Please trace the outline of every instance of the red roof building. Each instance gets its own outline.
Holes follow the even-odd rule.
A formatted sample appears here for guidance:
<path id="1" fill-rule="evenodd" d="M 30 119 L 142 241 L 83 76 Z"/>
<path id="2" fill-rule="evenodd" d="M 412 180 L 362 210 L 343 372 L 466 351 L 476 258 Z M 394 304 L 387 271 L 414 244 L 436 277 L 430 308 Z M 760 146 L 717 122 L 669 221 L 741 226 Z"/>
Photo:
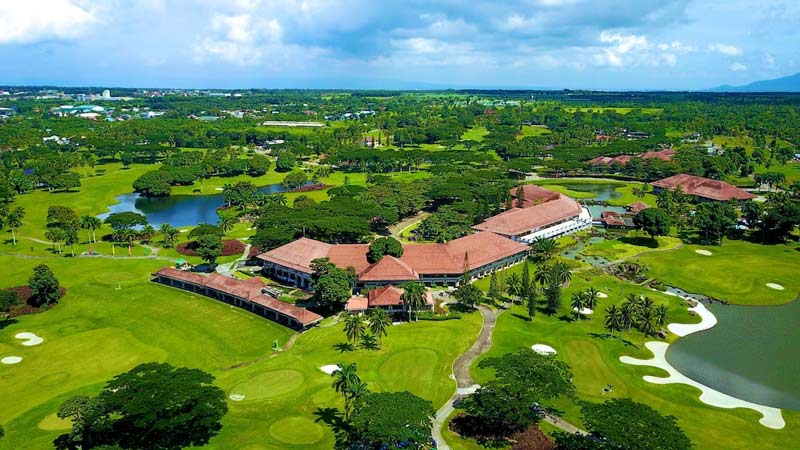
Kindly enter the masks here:
<path id="1" fill-rule="evenodd" d="M 673 191 L 680 187 L 683 192 L 689 195 L 698 197 L 704 200 L 717 201 L 741 201 L 755 199 L 755 195 L 722 181 L 705 178 L 687 174 L 679 174 L 674 176 L 653 182 L 652 184 L 654 193 L 657 193 L 664 189 Z"/>
<path id="2" fill-rule="evenodd" d="M 601 166 L 599 165 L 610 166 L 616 164 L 625 165 L 632 159 L 636 157 L 646 160 L 653 159 L 658 159 L 664 161 L 671 161 L 677 152 L 673 149 L 670 148 L 657 151 L 650 151 L 637 155 L 620 155 L 615 157 L 601 156 L 588 160 L 587 163 L 594 166 Z"/>
<path id="3" fill-rule="evenodd" d="M 636 201 L 627 207 L 630 212 L 634 214 L 636 214 L 641 211 L 650 208 L 650 206 L 640 201 Z"/>
<path id="4" fill-rule="evenodd" d="M 263 289 L 266 285 L 260 278 L 241 280 L 216 273 L 204 275 L 168 267 L 160 270 L 152 275 L 154 281 L 189 291 L 196 292 L 254 312 L 283 324 L 294 328 L 303 329 L 315 324 L 323 318 L 319 315 L 306 309 L 279 300 L 265 293 Z"/>
<path id="5" fill-rule="evenodd" d="M 404 289 L 390 284 L 383 287 L 371 289 L 366 296 L 355 296 L 348 300 L 345 309 L 350 312 L 356 313 L 365 311 L 372 308 L 381 308 L 391 312 L 406 312 L 405 306 L 402 300 Z M 423 309 L 432 309 L 434 302 L 431 293 L 426 291 L 425 296 L 426 300 L 426 304 Z"/>

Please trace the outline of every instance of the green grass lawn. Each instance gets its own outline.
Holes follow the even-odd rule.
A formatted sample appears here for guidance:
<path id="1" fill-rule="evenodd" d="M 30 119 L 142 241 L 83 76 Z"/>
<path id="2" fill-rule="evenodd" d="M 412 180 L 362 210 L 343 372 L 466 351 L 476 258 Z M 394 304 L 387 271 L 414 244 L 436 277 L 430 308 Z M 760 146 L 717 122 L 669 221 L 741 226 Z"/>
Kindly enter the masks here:
<path id="1" fill-rule="evenodd" d="M 644 233 L 638 232 L 630 232 L 625 236 L 615 239 L 611 239 L 598 243 L 587 246 L 581 253 L 586 256 L 599 256 L 611 261 L 627 258 L 646 252 L 657 250 L 660 251 L 673 249 L 677 247 L 681 244 L 681 240 L 677 238 L 668 236 L 660 236 L 655 239 L 652 239 Z"/>
<path id="2" fill-rule="evenodd" d="M 461 136 L 461 140 L 473 140 L 479 142 L 481 142 L 484 138 L 489 132 L 485 127 L 480 126 L 478 127 L 470 128 Z"/>
<path id="3" fill-rule="evenodd" d="M 689 292 L 701 293 L 738 304 L 753 305 L 773 305 L 786 303 L 795 299 L 800 291 L 800 253 L 796 244 L 784 245 L 763 245 L 742 241 L 725 240 L 722 246 L 703 246 L 687 245 L 678 251 L 648 254 L 638 258 L 641 263 L 647 265 L 650 275 L 667 284 L 679 287 Z M 784 291 L 775 290 L 767 287 L 765 283 L 778 283 L 785 287 Z M 698 249 L 704 249 L 712 252 L 712 256 L 704 256 L 694 252 Z"/>
<path id="4" fill-rule="evenodd" d="M 616 192 L 620 194 L 620 197 L 609 200 L 608 203 L 613 206 L 626 206 L 638 201 L 641 201 L 652 206 L 656 206 L 656 196 L 649 192 L 642 197 L 634 194 L 632 189 L 636 188 L 641 189 L 644 183 L 634 182 L 625 182 L 607 179 L 579 178 L 563 178 L 559 179 L 548 179 L 538 180 L 533 183 L 576 199 L 591 199 L 596 197 L 595 193 L 570 189 L 568 185 L 585 184 L 591 184 L 614 185 Z"/>
<path id="5" fill-rule="evenodd" d="M 603 113 L 607 111 L 612 111 L 624 115 L 629 113 L 634 110 L 638 109 L 645 114 L 658 114 L 663 112 L 663 108 L 643 108 L 621 107 L 568 107 L 563 110 L 574 113 L 579 111 L 586 113 Z"/>
<path id="6" fill-rule="evenodd" d="M 783 411 L 787 425 L 784 430 L 771 430 L 759 424 L 760 414 L 745 409 L 727 410 L 708 406 L 698 401 L 699 391 L 684 385 L 657 386 L 641 379 L 643 375 L 664 375 L 659 369 L 630 366 L 620 362 L 618 358 L 624 354 L 645 359 L 652 356 L 649 351 L 641 348 L 642 334 L 634 331 L 611 339 L 602 326 L 603 310 L 612 304 L 621 302 L 627 293 L 637 293 L 651 297 L 657 303 L 669 304 L 670 310 L 669 321 L 689 323 L 699 320 L 689 314 L 678 299 L 592 271 L 583 270 L 574 273 L 571 284 L 564 292 L 564 304 L 559 313 L 551 317 L 539 312 L 532 322 L 528 321 L 523 307 L 517 306 L 499 316 L 494 335 L 494 345 L 484 358 L 526 348 L 536 343 L 550 344 L 559 352 L 558 356 L 571 366 L 580 399 L 597 402 L 616 397 L 628 397 L 651 406 L 662 413 L 677 417 L 679 425 L 686 431 L 698 449 L 790 449 L 800 438 L 800 412 Z M 589 320 L 571 321 L 568 303 L 572 291 L 586 289 L 590 285 L 610 295 L 608 299 L 600 299 L 598 310 Z M 561 401 L 558 406 L 563 409 L 565 419 L 580 426 L 582 421 L 578 407 Z M 474 450 L 480 448 L 474 442 L 455 439 L 450 443 L 455 450 Z M 492 372 L 477 368 L 477 363 L 472 370 L 473 376 L 479 384 L 491 378 Z M 668 257 L 679 252 L 650 253 L 653 259 Z M 614 391 L 602 395 L 602 388 L 611 382 Z M 489 283 L 481 279 L 478 285 L 485 289 Z M 518 265 L 505 272 L 522 270 Z M 677 338 L 670 335 L 669 342 Z"/>
<path id="7" fill-rule="evenodd" d="M 552 133 L 549 129 L 542 127 L 527 125 L 523 125 L 520 133 L 517 137 L 518 140 L 530 136 L 537 136 Z"/>
<path id="8" fill-rule="evenodd" d="M 480 329 L 480 317 L 476 313 L 457 320 L 438 322 L 423 321 L 391 327 L 381 350 L 339 353 L 333 346 L 344 341 L 341 323 L 317 328 L 300 335 L 292 349 L 277 353 L 272 350 L 273 343 L 285 344 L 293 331 L 240 309 L 201 296 L 148 282 L 148 274 L 165 265 L 161 262 L 149 260 L 0 257 L 0 262 L 6 269 L 2 285 L 24 284 L 35 264 L 46 262 L 68 289 L 68 294 L 52 311 L 21 317 L 17 323 L 0 324 L 0 355 L 21 355 L 24 361 L 14 366 L 0 366 L 0 398 L 14 400 L 0 407 L 0 421 L 7 432 L 0 449 L 52 449 L 52 441 L 65 427 L 53 415 L 61 402 L 71 395 L 96 393 L 106 380 L 143 362 L 164 361 L 181 366 L 196 367 L 214 374 L 225 393 L 241 393 L 247 396 L 242 402 L 230 402 L 222 433 L 206 448 L 225 449 L 308 449 L 333 448 L 333 434 L 325 424 L 315 422 L 316 409 L 341 406 L 339 398 L 330 387 L 330 377 L 318 369 L 322 365 L 356 361 L 361 375 L 374 390 L 409 390 L 428 399 L 438 407 L 454 392 L 455 382 L 448 377 L 455 357 L 469 347 Z M 13 335 L 26 330 L 45 338 L 37 347 L 22 347 Z"/>

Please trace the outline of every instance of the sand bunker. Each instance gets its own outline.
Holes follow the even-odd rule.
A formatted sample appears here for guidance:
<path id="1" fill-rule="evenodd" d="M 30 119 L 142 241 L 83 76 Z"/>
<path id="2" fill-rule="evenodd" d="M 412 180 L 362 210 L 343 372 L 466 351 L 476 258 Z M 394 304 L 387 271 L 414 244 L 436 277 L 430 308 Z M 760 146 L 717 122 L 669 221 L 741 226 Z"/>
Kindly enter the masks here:
<path id="1" fill-rule="evenodd" d="M 598 292 L 597 295 L 598 298 L 608 298 L 608 296 L 607 294 L 602 292 Z"/>
<path id="2" fill-rule="evenodd" d="M 6 365 L 16 364 L 22 361 L 22 357 L 16 356 L 8 356 L 1 359 L 0 360 L 1 364 L 8 364 Z"/>
<path id="3" fill-rule="evenodd" d="M 240 401 L 244 400 L 246 396 L 241 394 L 230 394 L 229 397 L 230 400 L 239 402 Z"/>
<path id="4" fill-rule="evenodd" d="M 15 338 L 19 339 L 24 340 L 21 344 L 24 346 L 33 346 L 41 344 L 44 339 L 38 336 L 33 333 L 27 332 L 22 332 L 15 335 Z"/>
<path id="5" fill-rule="evenodd" d="M 544 355 L 556 355 L 557 351 L 552 347 L 548 345 L 544 344 L 536 344 L 531 347 L 531 349 L 537 353 Z"/>
<path id="6" fill-rule="evenodd" d="M 669 384 L 680 383 L 695 387 L 701 391 L 700 401 L 709 405 L 726 409 L 739 408 L 746 408 L 754 410 L 762 414 L 762 418 L 758 421 L 766 427 L 774 429 L 781 429 L 786 426 L 780 409 L 756 404 L 739 399 L 715 390 L 691 379 L 680 373 L 666 361 L 666 352 L 669 344 L 662 342 L 652 341 L 645 344 L 647 348 L 653 352 L 654 358 L 647 360 L 643 360 L 625 356 L 619 358 L 624 363 L 639 366 L 649 366 L 658 368 L 667 372 L 670 376 L 664 377 L 658 377 L 647 375 L 642 378 L 646 381 L 656 384 Z"/>
<path id="7" fill-rule="evenodd" d="M 697 249 L 699 250 L 695 250 L 695 253 L 705 256 L 711 256 L 712 254 L 713 253 L 707 250 Z"/>
<path id="8" fill-rule="evenodd" d="M 781 291 L 784 290 L 784 286 L 781 285 L 776 283 L 766 283 L 766 286 L 772 289 L 779 290 Z"/>
<path id="9" fill-rule="evenodd" d="M 593 314 L 593 310 L 588 308 L 581 308 L 580 311 L 576 308 L 573 308 L 573 311 L 578 312 L 582 315 L 589 315 Z"/>
<path id="10" fill-rule="evenodd" d="M 672 323 L 667 326 L 668 330 L 680 337 L 682 337 L 697 332 L 706 330 L 714 327 L 717 323 L 717 318 L 701 303 L 697 303 L 697 306 L 688 309 L 694 312 L 701 318 L 701 322 L 696 324 L 690 324 Z"/>
<path id="11" fill-rule="evenodd" d="M 342 368 L 338 365 L 333 364 L 331 365 L 327 365 L 320 367 L 320 370 L 326 373 L 326 374 L 331 375 Z"/>

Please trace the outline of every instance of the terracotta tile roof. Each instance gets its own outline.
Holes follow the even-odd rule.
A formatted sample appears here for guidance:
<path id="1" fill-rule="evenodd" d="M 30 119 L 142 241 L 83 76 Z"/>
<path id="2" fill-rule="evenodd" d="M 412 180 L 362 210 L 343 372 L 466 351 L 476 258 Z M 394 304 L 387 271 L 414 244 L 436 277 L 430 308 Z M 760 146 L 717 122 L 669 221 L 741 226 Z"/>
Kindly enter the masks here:
<path id="1" fill-rule="evenodd" d="M 418 273 L 407 263 L 393 256 L 387 255 L 377 262 L 371 265 L 357 275 L 360 281 L 408 281 L 420 279 Z"/>
<path id="2" fill-rule="evenodd" d="M 635 214 L 643 210 L 650 208 L 650 206 L 640 201 L 637 201 L 627 206 L 629 207 L 628 208 L 631 212 Z"/>
<path id="3" fill-rule="evenodd" d="M 658 151 L 651 151 L 643 153 L 641 156 L 642 159 L 659 159 L 663 161 L 669 161 L 673 159 L 677 152 L 676 150 L 669 148 L 671 149 L 666 149 Z"/>
<path id="4" fill-rule="evenodd" d="M 526 208 L 558 199 L 559 193 L 538 186 L 536 185 L 528 184 L 521 186 L 523 191 L 524 201 L 522 208 Z M 517 206 L 516 198 L 519 187 L 516 187 L 509 190 L 509 194 L 513 197 L 513 204 L 516 208 Z"/>
<path id="5" fill-rule="evenodd" d="M 340 244 L 331 246 L 327 255 L 336 266 L 345 269 L 351 266 L 355 269 L 356 273 L 360 273 L 369 267 L 370 263 L 367 259 L 367 254 L 369 250 L 369 244 Z"/>
<path id="6" fill-rule="evenodd" d="M 588 163 L 591 165 L 609 165 L 612 163 L 613 159 L 612 157 L 604 156 L 600 156 L 589 160 Z"/>
<path id="7" fill-rule="evenodd" d="M 153 274 L 156 275 L 160 275 L 171 278 L 175 280 L 191 283 L 200 286 L 204 286 L 204 277 L 196 273 L 177 269 L 170 267 L 166 267 Z"/>
<path id="8" fill-rule="evenodd" d="M 617 226 L 624 226 L 627 224 L 618 212 L 614 211 L 601 211 L 601 219 L 606 225 Z"/>
<path id="9" fill-rule="evenodd" d="M 576 201 L 560 194 L 558 199 L 528 208 L 517 208 L 500 213 L 473 227 L 473 229 L 489 231 L 506 236 L 517 236 L 569 218 L 580 214 L 582 208 Z"/>
<path id="10" fill-rule="evenodd" d="M 454 273 L 463 273 L 463 265 L 466 254 L 468 261 L 468 269 L 473 270 L 493 262 L 530 250 L 528 246 L 491 232 L 484 231 L 472 234 L 449 242 L 444 245 L 453 262 L 458 268 Z M 526 208 L 514 210 L 529 211 L 535 208 Z M 552 203 L 549 202 L 536 208 Z"/>
<path id="11" fill-rule="evenodd" d="M 310 265 L 312 260 L 328 256 L 329 251 L 333 245 L 316 240 L 305 238 L 301 238 L 257 256 L 256 258 L 306 273 L 313 273 Z"/>
<path id="12" fill-rule="evenodd" d="M 393 306 L 402 305 L 403 303 L 401 298 L 404 292 L 404 289 L 394 286 L 390 284 L 381 288 L 371 289 L 368 294 L 369 305 L 370 307 L 381 306 Z"/>
<path id="13" fill-rule="evenodd" d="M 297 306 L 281 301 L 263 293 L 262 289 L 266 284 L 259 278 L 255 277 L 245 280 L 240 280 L 217 273 L 213 273 L 207 276 L 203 276 L 196 273 L 169 268 L 165 268 L 158 271 L 155 275 L 161 275 L 172 279 L 191 282 L 198 285 L 247 300 L 283 314 L 296 320 L 304 326 L 322 319 L 322 316 Z"/>
<path id="14" fill-rule="evenodd" d="M 346 302 L 345 309 L 348 311 L 364 311 L 368 309 L 369 303 L 367 298 L 362 296 L 353 296 Z"/>
<path id="15" fill-rule="evenodd" d="M 463 272 L 463 253 L 460 260 L 449 252 L 445 244 L 427 243 L 414 244 L 404 245 L 404 252 L 401 259 L 414 269 L 419 274 L 458 274 Z"/>
<path id="16" fill-rule="evenodd" d="M 718 201 L 743 200 L 748 200 L 756 198 L 756 196 L 739 188 L 722 181 L 716 180 L 685 174 L 679 174 L 674 176 L 653 182 L 652 186 L 673 190 L 680 186 L 684 193 Z"/>
<path id="17" fill-rule="evenodd" d="M 665 150 L 653 151 L 649 151 L 636 156 L 633 155 L 620 155 L 615 157 L 601 156 L 588 160 L 587 163 L 591 165 L 610 165 L 615 164 L 626 165 L 632 158 L 637 157 L 644 159 L 659 159 L 663 161 L 671 161 L 677 152 L 673 149 L 663 149 Z"/>

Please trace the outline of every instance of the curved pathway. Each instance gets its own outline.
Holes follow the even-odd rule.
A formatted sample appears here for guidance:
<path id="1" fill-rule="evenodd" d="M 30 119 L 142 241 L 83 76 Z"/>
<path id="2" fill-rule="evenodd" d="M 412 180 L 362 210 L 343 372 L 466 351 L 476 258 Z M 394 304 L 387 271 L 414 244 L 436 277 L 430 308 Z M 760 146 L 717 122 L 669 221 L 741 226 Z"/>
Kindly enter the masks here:
<path id="1" fill-rule="evenodd" d="M 496 323 L 496 318 L 506 310 L 494 310 L 480 304 L 478 308 L 482 316 L 483 322 L 479 335 L 471 347 L 456 359 L 453 365 L 453 372 L 451 376 L 457 383 L 457 390 L 437 412 L 433 421 L 432 435 L 437 444 L 437 450 L 451 450 L 442 435 L 442 427 L 448 418 L 455 410 L 454 403 L 475 392 L 480 386 L 474 382 L 470 374 L 470 368 L 477 358 L 492 348 L 492 336 Z M 573 425 L 566 422 L 555 416 L 546 415 L 544 420 L 569 433 L 578 433 L 583 431 Z"/>

